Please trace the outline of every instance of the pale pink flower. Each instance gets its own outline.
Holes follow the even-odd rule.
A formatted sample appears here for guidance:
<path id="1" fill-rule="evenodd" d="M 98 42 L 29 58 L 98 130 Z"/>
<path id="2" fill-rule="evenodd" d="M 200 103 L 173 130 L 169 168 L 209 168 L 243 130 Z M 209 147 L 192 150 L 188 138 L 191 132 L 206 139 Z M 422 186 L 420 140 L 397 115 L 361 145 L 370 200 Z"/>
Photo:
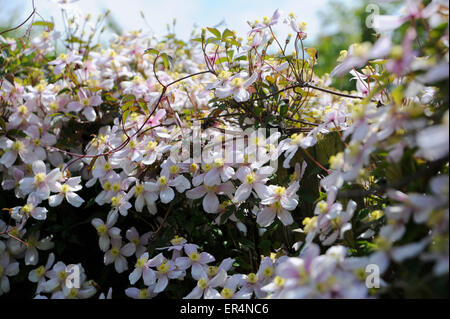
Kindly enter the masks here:
<path id="1" fill-rule="evenodd" d="M 231 182 L 227 182 L 222 184 L 210 186 L 202 185 L 194 188 L 186 192 L 186 197 L 192 199 L 198 199 L 204 197 L 202 202 L 203 208 L 206 212 L 213 214 L 217 213 L 219 208 L 219 200 L 216 194 L 220 195 L 224 194 L 230 196 L 234 192 L 235 188 Z"/>

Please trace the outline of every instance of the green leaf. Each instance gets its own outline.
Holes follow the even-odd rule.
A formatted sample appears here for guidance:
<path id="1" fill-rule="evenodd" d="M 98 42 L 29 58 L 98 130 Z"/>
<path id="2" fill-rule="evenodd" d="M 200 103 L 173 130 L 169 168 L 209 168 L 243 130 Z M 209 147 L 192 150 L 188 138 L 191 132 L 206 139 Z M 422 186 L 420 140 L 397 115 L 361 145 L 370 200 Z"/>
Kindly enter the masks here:
<path id="1" fill-rule="evenodd" d="M 0 125 L 3 131 L 6 131 L 6 124 L 3 118 L 1 116 L 0 119 Z"/>
<path id="2" fill-rule="evenodd" d="M 287 113 L 289 106 L 288 104 L 284 104 L 280 106 L 280 116 L 285 116 Z"/>
<path id="3" fill-rule="evenodd" d="M 24 138 L 28 136 L 26 133 L 21 130 L 16 129 L 12 129 L 7 132 L 7 135 L 12 137 L 19 138 Z"/>
<path id="4" fill-rule="evenodd" d="M 234 37 L 234 33 L 230 30 L 229 29 L 225 29 L 223 33 L 222 34 L 222 39 L 225 39 L 230 37 Z"/>
<path id="5" fill-rule="evenodd" d="M 206 28 L 218 39 L 221 39 L 221 35 L 220 31 L 215 28 L 208 28 L 210 27 Z"/>
<path id="6" fill-rule="evenodd" d="M 130 114 L 132 112 L 129 110 L 125 110 L 127 111 L 123 112 L 122 117 L 122 122 L 125 123 L 127 118 Z"/>
<path id="7" fill-rule="evenodd" d="M 148 48 L 150 49 L 146 49 L 144 52 L 144 54 L 159 55 L 159 51 L 158 50 L 153 48 Z"/>
<path id="8" fill-rule="evenodd" d="M 160 56 L 163 61 L 165 69 L 170 69 L 173 63 L 173 58 L 165 53 L 162 53 L 161 56 Z"/>
<path id="9" fill-rule="evenodd" d="M 54 29 L 54 23 L 45 21 L 37 21 L 32 24 L 34 26 L 43 26 L 47 27 L 50 31 Z"/>
<path id="10" fill-rule="evenodd" d="M 125 103 L 122 106 L 122 111 L 126 111 L 130 109 L 134 104 L 134 101 L 129 101 Z"/>
<path id="11" fill-rule="evenodd" d="M 79 43 L 84 44 L 85 42 L 85 41 L 75 36 L 73 36 L 69 39 L 67 39 L 67 42 L 72 43 Z"/>

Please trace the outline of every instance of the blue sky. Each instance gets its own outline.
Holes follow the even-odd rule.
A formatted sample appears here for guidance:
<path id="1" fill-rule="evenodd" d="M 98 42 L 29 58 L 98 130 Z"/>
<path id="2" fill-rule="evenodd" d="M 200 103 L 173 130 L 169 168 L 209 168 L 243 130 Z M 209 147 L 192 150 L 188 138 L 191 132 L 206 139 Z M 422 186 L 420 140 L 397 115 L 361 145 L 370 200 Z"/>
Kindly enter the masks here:
<path id="1" fill-rule="evenodd" d="M 167 23 L 171 22 L 173 18 L 177 19 L 176 33 L 182 38 L 187 39 L 195 24 L 200 27 L 213 26 L 225 20 L 227 27 L 236 31 L 242 36 L 250 29 L 246 21 L 260 19 L 265 16 L 270 16 L 278 8 L 287 13 L 292 12 L 296 13 L 299 19 L 308 22 L 308 31 L 310 39 L 314 39 L 320 32 L 320 22 L 317 16 L 318 10 L 325 9 L 329 0 L 202 0 L 80 0 L 76 3 L 84 12 L 96 15 L 110 8 L 113 18 L 126 30 L 143 29 L 148 31 L 149 27 L 144 24 L 139 12 L 143 11 L 149 24 L 156 36 L 165 34 Z M 21 14 L 24 19 L 31 10 L 31 0 L 0 0 L 0 6 L 3 10 L 0 14 L 0 20 L 7 18 L 11 8 L 16 8 Z M 35 0 L 38 11 L 45 19 L 55 16 L 57 25 L 61 22 L 59 9 L 49 0 Z M 354 3 L 358 0 L 345 0 L 346 3 Z"/>

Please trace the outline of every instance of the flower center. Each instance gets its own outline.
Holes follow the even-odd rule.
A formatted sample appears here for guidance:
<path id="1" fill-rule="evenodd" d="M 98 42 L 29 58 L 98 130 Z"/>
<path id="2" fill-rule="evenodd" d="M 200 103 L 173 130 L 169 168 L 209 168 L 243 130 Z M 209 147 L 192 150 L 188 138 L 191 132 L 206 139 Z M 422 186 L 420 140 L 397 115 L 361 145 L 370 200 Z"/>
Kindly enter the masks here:
<path id="1" fill-rule="evenodd" d="M 228 288 L 224 288 L 221 292 L 221 296 L 225 299 L 229 299 L 233 297 L 234 293 L 232 289 Z"/>
<path id="2" fill-rule="evenodd" d="M 248 273 L 247 280 L 248 282 L 252 284 L 253 284 L 257 283 L 258 279 L 258 276 L 254 273 L 250 273 L 249 275 Z"/>
<path id="3" fill-rule="evenodd" d="M 59 279 L 61 281 L 65 280 L 67 276 L 67 272 L 64 270 L 59 272 L 58 273 L 57 275 Z"/>
<path id="4" fill-rule="evenodd" d="M 137 267 L 135 268 L 143 268 L 145 266 L 146 262 L 145 260 L 141 258 L 142 259 L 138 259 L 135 266 Z"/>
<path id="5" fill-rule="evenodd" d="M 216 158 L 215 160 L 214 158 L 214 163 L 215 167 L 219 168 L 223 166 L 225 162 L 223 158 Z"/>
<path id="6" fill-rule="evenodd" d="M 33 204 L 29 203 L 25 205 L 24 205 L 21 210 L 25 213 L 27 214 L 31 213 L 34 207 L 33 208 Z"/>
<path id="7" fill-rule="evenodd" d="M 195 173 L 198 169 L 198 165 L 194 163 L 193 162 L 190 166 L 190 172 Z"/>
<path id="8" fill-rule="evenodd" d="M 241 78 L 236 77 L 236 79 L 235 77 L 232 81 L 231 79 L 231 85 L 237 87 L 238 87 L 242 86 L 245 81 Z"/>
<path id="9" fill-rule="evenodd" d="M 146 149 L 150 151 L 153 151 L 156 147 L 158 143 L 154 141 L 149 141 L 151 142 L 148 142 Z"/>
<path id="10" fill-rule="evenodd" d="M 34 179 L 35 185 L 38 185 L 45 181 L 46 175 L 43 173 L 39 173 L 35 175 Z"/>
<path id="11" fill-rule="evenodd" d="M 218 267 L 214 266 L 209 266 L 207 269 L 207 275 L 210 276 L 214 276 L 216 275 L 218 271 Z"/>
<path id="12" fill-rule="evenodd" d="M 119 248 L 115 247 L 114 246 L 111 250 L 111 254 L 114 256 L 118 256 L 120 252 Z"/>
<path id="13" fill-rule="evenodd" d="M 18 112 L 23 115 L 27 114 L 28 112 L 28 110 L 26 106 L 24 105 L 22 105 L 18 107 Z"/>
<path id="14" fill-rule="evenodd" d="M 112 197 L 111 200 L 111 206 L 114 207 L 118 207 L 120 205 L 120 201 L 121 197 L 119 196 L 114 196 L 116 197 Z"/>
<path id="15" fill-rule="evenodd" d="M 165 274 L 170 270 L 170 266 L 165 262 L 164 262 L 157 267 L 159 273 L 164 274 Z"/>
<path id="16" fill-rule="evenodd" d="M 285 279 L 279 276 L 277 276 L 275 277 L 273 282 L 279 287 L 283 287 L 285 283 Z"/>
<path id="17" fill-rule="evenodd" d="M 318 208 L 318 211 L 322 214 L 326 213 L 328 210 L 328 203 L 324 201 L 322 201 L 317 204 Z"/>
<path id="18" fill-rule="evenodd" d="M 145 289 L 141 289 L 139 292 L 139 298 L 144 299 L 148 297 L 148 294 L 147 289 L 143 288 Z"/>
<path id="19" fill-rule="evenodd" d="M 166 176 L 163 176 L 159 177 L 158 181 L 161 186 L 166 186 L 168 182 L 168 178 Z"/>
<path id="20" fill-rule="evenodd" d="M 302 140 L 304 136 L 301 132 L 301 134 L 296 134 L 296 133 L 291 136 L 291 140 L 290 144 L 292 145 L 296 144 L 296 145 L 300 144 L 300 143 Z"/>
<path id="21" fill-rule="evenodd" d="M 174 165 L 172 165 L 169 170 L 171 174 L 177 174 L 179 171 L 180 170 L 178 166 Z"/>
<path id="22" fill-rule="evenodd" d="M 263 276 L 270 277 L 272 276 L 274 272 L 273 267 L 266 267 L 264 270 L 263 274 L 265 275 Z"/>
<path id="23" fill-rule="evenodd" d="M 42 277 L 45 273 L 45 267 L 43 266 L 38 267 L 36 270 L 36 274 L 39 276 L 37 277 Z M 1 272 L 0 275 L 1 277 Z"/>
<path id="24" fill-rule="evenodd" d="M 70 191 L 70 186 L 66 184 L 64 184 L 63 186 L 62 184 L 61 191 L 62 193 L 66 193 Z"/>
<path id="25" fill-rule="evenodd" d="M 15 141 L 13 144 L 12 149 L 17 152 L 21 152 L 21 151 L 25 150 L 25 146 L 24 146 L 23 142 L 19 141 Z"/>
<path id="26" fill-rule="evenodd" d="M 247 174 L 246 178 L 246 182 L 249 184 L 251 184 L 255 181 L 256 175 L 253 171 L 252 173 Z"/>
<path id="27" fill-rule="evenodd" d="M 192 252 L 189 256 L 189 258 L 193 261 L 198 261 L 200 259 L 200 255 L 196 252 Z"/>
<path id="28" fill-rule="evenodd" d="M 97 230 L 98 234 L 101 235 L 101 236 L 106 234 L 108 229 L 107 230 L 107 226 L 104 224 L 103 224 L 99 226 L 98 225 Z"/>
<path id="29" fill-rule="evenodd" d="M 277 186 L 279 187 L 276 187 L 275 192 L 276 195 L 281 196 L 285 194 L 286 192 L 286 188 L 281 186 Z"/>
<path id="30" fill-rule="evenodd" d="M 144 192 L 144 187 L 141 185 L 136 185 L 135 191 L 135 195 L 138 196 Z"/>
<path id="31" fill-rule="evenodd" d="M 182 244 L 185 239 L 182 237 L 177 236 L 179 235 L 175 235 L 175 237 L 171 240 L 171 244 L 174 245 L 178 245 Z"/>
<path id="32" fill-rule="evenodd" d="M 209 283 L 207 279 L 206 278 L 202 278 L 198 281 L 197 286 L 202 289 L 206 289 L 208 287 L 208 283 Z"/>

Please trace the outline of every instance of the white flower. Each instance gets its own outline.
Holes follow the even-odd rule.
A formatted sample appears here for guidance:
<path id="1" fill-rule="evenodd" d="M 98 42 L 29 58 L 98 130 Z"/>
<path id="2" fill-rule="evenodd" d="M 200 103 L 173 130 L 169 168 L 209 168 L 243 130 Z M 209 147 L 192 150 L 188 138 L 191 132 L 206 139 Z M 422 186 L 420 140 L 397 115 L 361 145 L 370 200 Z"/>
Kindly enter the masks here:
<path id="1" fill-rule="evenodd" d="M 25 195 L 32 193 L 42 200 L 48 199 L 51 191 L 54 192 L 59 192 L 57 185 L 58 185 L 58 181 L 61 177 L 61 173 L 59 168 L 55 168 L 47 174 L 45 163 L 40 160 L 32 163 L 32 170 L 34 174 L 34 177 L 27 177 L 22 179 L 19 183 L 21 189 Z"/>
<path id="2" fill-rule="evenodd" d="M 128 269 L 128 264 L 126 258 L 131 256 L 135 251 L 135 246 L 132 242 L 122 246 L 122 239 L 118 238 L 111 238 L 111 249 L 105 253 L 104 260 L 105 265 L 110 265 L 108 264 L 114 263 L 115 270 L 119 273 L 121 273 Z"/>
<path id="3" fill-rule="evenodd" d="M 77 177 L 70 178 L 63 184 L 57 183 L 55 188 L 59 189 L 59 193 L 57 195 L 53 195 L 48 198 L 49 204 L 52 208 L 53 207 L 60 205 L 64 197 L 72 206 L 76 207 L 80 207 L 84 200 L 78 195 L 75 192 L 82 189 L 82 186 L 80 185 L 81 179 L 80 175 Z"/>

